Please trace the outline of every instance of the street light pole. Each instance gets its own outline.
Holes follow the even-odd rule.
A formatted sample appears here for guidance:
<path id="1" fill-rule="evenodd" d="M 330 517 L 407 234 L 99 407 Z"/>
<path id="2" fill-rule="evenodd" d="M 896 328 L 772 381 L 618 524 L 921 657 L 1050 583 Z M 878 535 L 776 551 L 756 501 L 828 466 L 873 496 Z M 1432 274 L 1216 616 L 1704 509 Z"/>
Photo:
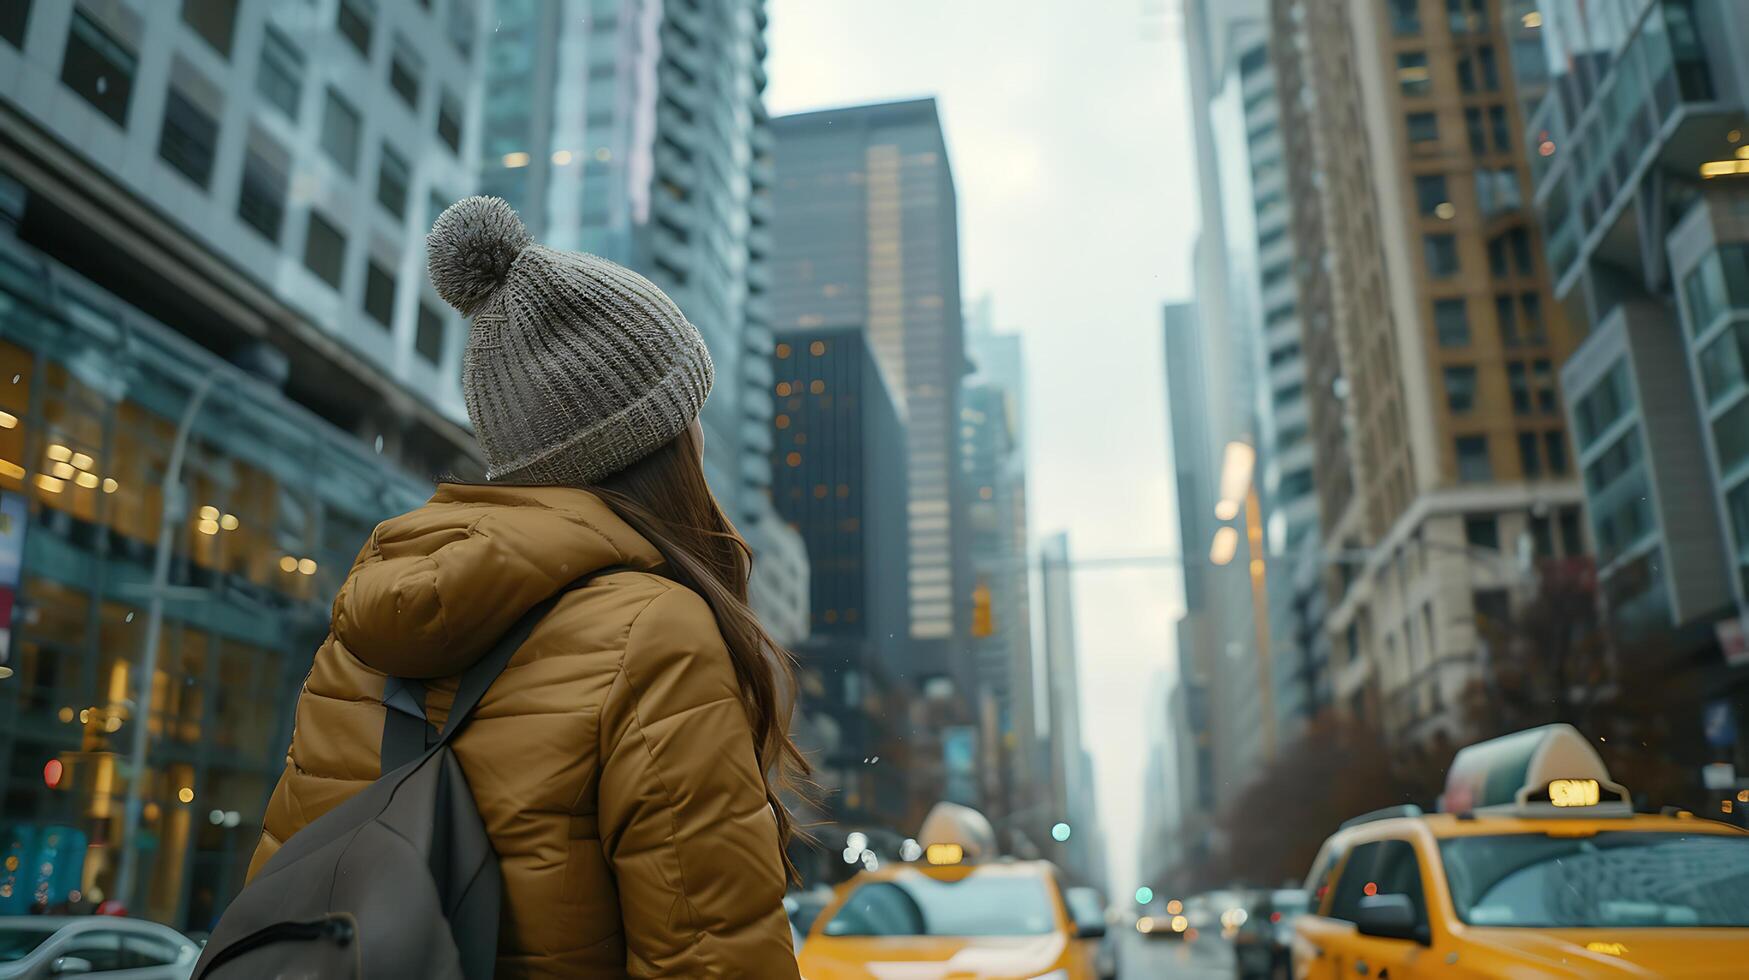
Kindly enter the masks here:
<path id="1" fill-rule="evenodd" d="M 185 512 L 181 481 L 181 473 L 192 428 L 207 397 L 225 380 L 220 369 L 207 372 L 194 386 L 182 414 L 167 465 L 160 484 L 162 511 L 150 590 L 145 642 L 139 671 L 135 674 L 129 773 L 122 836 L 122 861 L 117 877 L 114 897 L 126 907 L 134 888 L 138 862 L 137 839 L 141 823 L 149 734 L 150 700 L 157 666 L 164 605 L 176 528 Z"/>

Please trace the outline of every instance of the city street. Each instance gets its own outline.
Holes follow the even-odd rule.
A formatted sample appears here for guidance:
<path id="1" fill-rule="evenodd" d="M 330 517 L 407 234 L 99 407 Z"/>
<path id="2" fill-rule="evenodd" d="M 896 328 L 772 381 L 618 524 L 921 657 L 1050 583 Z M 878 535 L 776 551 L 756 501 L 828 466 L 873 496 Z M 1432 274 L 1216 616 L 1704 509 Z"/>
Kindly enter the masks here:
<path id="1" fill-rule="evenodd" d="M 1217 939 L 1188 943 L 1147 939 L 1131 929 L 1123 941 L 1120 950 L 1120 977 L 1124 980 L 1156 980 L 1161 977 L 1173 980 L 1227 980 L 1233 976 L 1233 962 L 1231 945 Z"/>

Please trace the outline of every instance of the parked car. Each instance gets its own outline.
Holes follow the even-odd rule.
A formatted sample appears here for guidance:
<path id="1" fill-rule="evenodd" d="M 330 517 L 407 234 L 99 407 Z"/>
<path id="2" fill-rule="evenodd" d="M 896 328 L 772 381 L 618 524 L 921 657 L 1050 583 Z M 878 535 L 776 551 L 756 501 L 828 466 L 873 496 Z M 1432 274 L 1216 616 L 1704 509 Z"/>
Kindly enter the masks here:
<path id="1" fill-rule="evenodd" d="M 53 977 L 87 975 L 112 975 L 129 980 L 189 980 L 200 952 L 198 945 L 172 928 L 148 920 L 107 916 L 11 916 L 0 918 L 0 980 L 45 980 Z"/>

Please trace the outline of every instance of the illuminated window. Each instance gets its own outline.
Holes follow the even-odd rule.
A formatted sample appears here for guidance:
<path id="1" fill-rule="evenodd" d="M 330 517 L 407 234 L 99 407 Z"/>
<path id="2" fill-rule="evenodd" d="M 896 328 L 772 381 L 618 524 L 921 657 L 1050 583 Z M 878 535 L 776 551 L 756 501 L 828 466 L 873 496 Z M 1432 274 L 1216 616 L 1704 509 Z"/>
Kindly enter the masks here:
<path id="1" fill-rule="evenodd" d="M 791 347 L 786 343 L 779 343 L 776 347 L 775 353 L 776 357 L 783 359 L 788 358 L 791 354 Z"/>
<path id="2" fill-rule="evenodd" d="M 790 417 L 786 414 L 779 414 L 773 418 L 774 426 L 780 430 L 789 428 L 790 423 Z"/>
<path id="3" fill-rule="evenodd" d="M 817 395 L 824 393 L 825 389 L 825 384 L 823 380 L 816 379 L 810 383 L 809 388 L 810 393 Z"/>
<path id="4" fill-rule="evenodd" d="M 778 397 L 785 397 L 791 394 L 791 385 L 787 382 L 780 382 L 776 385 L 775 392 Z"/>
<path id="5" fill-rule="evenodd" d="M 1425 97 L 1432 94 L 1432 83 L 1425 52 L 1404 52 L 1397 55 L 1398 76 L 1401 93 L 1404 97 L 1415 98 Z"/>
<path id="6" fill-rule="evenodd" d="M 802 458 L 800 453 L 792 451 L 785 457 L 787 465 L 791 467 L 797 467 L 801 464 Z"/>
<path id="7" fill-rule="evenodd" d="M 809 348 L 810 352 L 813 356 L 821 356 L 825 353 L 826 347 L 825 342 L 816 340 L 811 343 Z"/>

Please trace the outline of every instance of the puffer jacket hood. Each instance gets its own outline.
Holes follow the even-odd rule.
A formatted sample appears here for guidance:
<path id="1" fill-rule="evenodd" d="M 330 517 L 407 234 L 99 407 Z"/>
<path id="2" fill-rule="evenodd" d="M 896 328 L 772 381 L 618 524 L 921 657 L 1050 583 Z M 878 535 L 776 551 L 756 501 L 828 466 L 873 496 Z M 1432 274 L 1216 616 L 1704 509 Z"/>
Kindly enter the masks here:
<path id="1" fill-rule="evenodd" d="M 661 563 L 660 553 L 592 494 L 570 488 L 444 484 L 426 507 L 381 523 L 337 595 L 333 611 L 334 636 L 362 663 L 385 674 L 422 679 L 451 676 L 468 668 L 527 610 L 583 576 L 611 566 L 653 569 Z"/>
<path id="2" fill-rule="evenodd" d="M 664 576 L 660 553 L 593 494 L 566 487 L 443 485 L 427 505 L 377 527 L 336 598 L 332 632 L 318 651 L 298 701 L 285 770 L 268 804 L 251 878 L 284 841 L 379 777 L 387 676 L 424 678 L 426 718 L 440 727 L 454 700 L 457 678 L 526 610 L 595 572 L 581 587 L 568 590 L 534 629 L 451 743 L 504 874 L 498 978 L 745 977 L 795 980 L 797 966 L 782 902 L 785 884 L 776 824 L 761 774 L 743 692 L 711 609 L 702 597 Z"/>

